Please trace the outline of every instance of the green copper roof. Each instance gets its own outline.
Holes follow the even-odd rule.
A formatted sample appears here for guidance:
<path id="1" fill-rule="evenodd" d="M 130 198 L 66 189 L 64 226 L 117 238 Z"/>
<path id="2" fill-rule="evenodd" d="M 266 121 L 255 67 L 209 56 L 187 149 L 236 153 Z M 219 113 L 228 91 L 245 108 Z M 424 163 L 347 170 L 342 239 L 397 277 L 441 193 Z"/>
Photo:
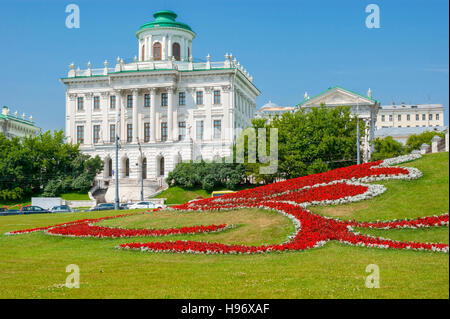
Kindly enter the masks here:
<path id="1" fill-rule="evenodd" d="M 143 30 L 151 28 L 166 27 L 178 28 L 190 31 L 194 33 L 192 29 L 191 29 L 189 25 L 179 22 L 175 21 L 176 17 L 177 19 L 177 15 L 175 12 L 168 10 L 163 10 L 157 12 L 153 14 L 155 21 L 146 23 L 147 24 L 142 25 L 135 35 L 137 35 Z"/>

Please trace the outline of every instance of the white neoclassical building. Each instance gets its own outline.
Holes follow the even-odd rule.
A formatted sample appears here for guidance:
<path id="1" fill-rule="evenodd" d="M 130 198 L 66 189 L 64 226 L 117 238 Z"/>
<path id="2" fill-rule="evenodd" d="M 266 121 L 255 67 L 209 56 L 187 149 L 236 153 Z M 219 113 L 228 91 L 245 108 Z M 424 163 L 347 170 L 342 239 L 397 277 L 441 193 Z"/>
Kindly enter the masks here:
<path id="1" fill-rule="evenodd" d="M 377 100 L 373 99 L 371 90 L 369 89 L 366 96 L 351 91 L 338 86 L 335 86 L 313 97 L 309 97 L 308 93 L 305 93 L 304 100 L 297 105 L 297 108 L 304 108 L 306 109 L 323 105 L 327 107 L 346 106 L 350 106 L 351 113 L 356 115 L 361 120 L 365 122 L 365 137 L 361 140 L 362 148 L 362 154 L 364 162 L 367 162 L 370 158 L 371 154 L 374 150 L 370 142 L 375 138 L 375 126 L 380 104 Z"/>
<path id="2" fill-rule="evenodd" d="M 31 136 L 38 134 L 41 129 L 37 127 L 34 121 L 32 116 L 27 117 L 25 113 L 20 116 L 17 110 L 12 115 L 10 110 L 8 106 L 3 106 L 0 115 L 0 133 L 4 134 L 8 138 Z"/>
<path id="3" fill-rule="evenodd" d="M 261 93 L 253 83 L 253 78 L 230 53 L 225 55 L 225 61 L 211 62 L 208 54 L 204 62 L 193 62 L 193 41 L 196 35 L 189 26 L 176 20 L 177 15 L 171 11 L 159 11 L 154 14 L 155 21 L 144 24 L 136 33 L 138 41 L 138 54 L 131 62 L 118 58 L 114 67 L 110 67 L 106 60 L 102 69 L 92 69 L 90 62 L 87 69 L 81 70 L 72 63 L 67 77 L 60 79 L 66 86 L 66 137 L 72 143 L 79 143 L 82 151 L 92 156 L 98 155 L 104 160 L 105 166 L 99 180 L 107 189 L 105 199 L 113 202 L 115 190 L 115 135 L 120 139 L 119 161 L 120 201 L 140 199 L 139 187 L 142 177 L 144 181 L 144 192 L 146 197 L 161 186 L 164 178 L 179 162 L 202 159 L 209 160 L 230 155 L 233 142 L 239 129 L 244 129 L 250 124 L 256 108 L 255 98 Z"/>

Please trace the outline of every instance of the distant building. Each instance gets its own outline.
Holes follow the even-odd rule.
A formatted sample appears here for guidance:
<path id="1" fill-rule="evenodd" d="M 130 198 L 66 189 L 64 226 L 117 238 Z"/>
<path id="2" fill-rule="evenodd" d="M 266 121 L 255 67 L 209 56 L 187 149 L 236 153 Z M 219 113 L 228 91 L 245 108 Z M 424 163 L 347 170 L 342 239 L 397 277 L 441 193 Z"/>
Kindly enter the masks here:
<path id="1" fill-rule="evenodd" d="M 350 106 L 351 113 L 357 116 L 360 120 L 364 122 L 366 130 L 362 141 L 361 139 L 363 160 L 366 162 L 370 159 L 371 154 L 374 150 L 370 143 L 374 139 L 375 125 L 380 104 L 378 101 L 372 98 L 372 91 L 369 89 L 366 96 L 351 91 L 338 86 L 334 86 L 321 93 L 310 98 L 306 92 L 304 96 L 304 100 L 297 105 L 297 108 L 307 109 L 306 110 L 323 105 L 326 107 L 332 108 L 338 106 Z"/>
<path id="2" fill-rule="evenodd" d="M 384 138 L 390 136 L 395 140 L 405 145 L 407 140 L 412 134 L 420 134 L 426 131 L 431 131 L 442 132 L 449 128 L 442 126 L 435 127 L 431 127 L 427 126 L 428 127 L 396 127 L 380 128 L 375 131 L 375 138 Z"/>
<path id="3" fill-rule="evenodd" d="M 3 133 L 7 138 L 20 137 L 35 135 L 40 131 L 40 128 L 36 126 L 31 115 L 28 119 L 24 113 L 19 117 L 17 110 L 14 114 L 10 114 L 10 110 L 7 106 L 3 106 L 2 111 L 0 115 L 0 134 Z"/>
<path id="4" fill-rule="evenodd" d="M 279 106 L 271 101 L 269 101 L 269 102 L 261 107 L 255 114 L 255 118 L 264 118 L 268 121 L 271 121 L 274 117 L 279 116 L 280 116 L 285 113 L 291 113 L 295 112 L 296 107 L 285 107 Z"/>
<path id="5" fill-rule="evenodd" d="M 381 106 L 378 112 L 376 124 L 377 129 L 388 128 L 398 128 L 421 127 L 435 128 L 436 127 L 444 127 L 444 107 L 440 104 L 424 104 L 406 105 L 403 101 L 401 105 L 396 105 L 393 101 L 392 105 L 385 106 Z"/>

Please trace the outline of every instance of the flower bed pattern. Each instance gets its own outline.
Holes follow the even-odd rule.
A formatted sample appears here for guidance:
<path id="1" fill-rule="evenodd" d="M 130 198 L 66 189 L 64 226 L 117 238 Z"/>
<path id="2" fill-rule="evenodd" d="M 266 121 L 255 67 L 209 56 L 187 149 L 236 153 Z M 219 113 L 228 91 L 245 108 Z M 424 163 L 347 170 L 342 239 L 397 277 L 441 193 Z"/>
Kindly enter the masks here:
<path id="1" fill-rule="evenodd" d="M 302 177 L 225 195 L 220 197 L 203 199 L 172 207 L 170 208 L 179 211 L 213 211 L 244 208 L 262 208 L 276 211 L 290 218 L 295 226 L 295 231 L 285 243 L 270 245 L 251 246 L 247 245 L 234 245 L 193 241 L 176 241 L 120 244 L 118 248 L 157 252 L 221 254 L 246 254 L 300 250 L 320 247 L 332 240 L 355 246 L 401 249 L 427 250 L 441 252 L 449 252 L 449 244 L 437 243 L 406 242 L 359 234 L 354 231 L 354 227 L 383 229 L 449 226 L 449 213 L 438 216 L 420 217 L 416 219 L 368 222 L 347 221 L 321 216 L 313 213 L 306 208 L 310 205 L 321 205 L 340 204 L 368 199 L 383 193 L 386 189 L 383 185 L 363 183 L 391 179 L 416 179 L 423 175 L 417 168 L 390 166 L 419 158 L 420 153 L 387 160 L 368 163 L 341 168 L 326 172 Z M 125 215 L 83 220 L 52 226 L 13 232 L 8 234 L 18 234 L 44 230 L 49 234 L 66 236 L 119 237 L 154 236 L 219 231 L 231 227 L 227 225 L 218 225 L 187 227 L 172 229 L 149 230 L 145 229 L 137 230 L 95 226 L 97 221 L 125 216 Z"/>

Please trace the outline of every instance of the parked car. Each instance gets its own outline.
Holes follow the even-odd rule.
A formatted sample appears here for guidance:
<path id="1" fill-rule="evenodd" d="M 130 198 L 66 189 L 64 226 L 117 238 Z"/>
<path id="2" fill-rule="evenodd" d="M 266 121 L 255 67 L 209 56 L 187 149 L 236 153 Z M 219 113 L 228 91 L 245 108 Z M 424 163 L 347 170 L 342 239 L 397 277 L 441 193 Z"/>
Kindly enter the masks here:
<path id="1" fill-rule="evenodd" d="M 0 216 L 16 215 L 20 214 L 20 211 L 17 209 L 0 208 Z"/>
<path id="2" fill-rule="evenodd" d="M 62 212 L 71 212 L 75 211 L 73 210 L 67 205 L 58 205 L 60 206 L 55 206 L 50 209 L 50 210 L 52 213 L 59 212 L 57 213 Z"/>
<path id="3" fill-rule="evenodd" d="M 136 203 L 129 206 L 129 209 L 152 209 L 161 208 L 165 208 L 165 205 L 160 204 L 156 204 L 152 202 L 148 201 L 143 201 Z"/>
<path id="4" fill-rule="evenodd" d="M 51 213 L 50 211 L 42 208 L 38 206 L 25 206 L 20 209 L 20 214 L 36 214 L 47 213 Z"/>
<path id="5" fill-rule="evenodd" d="M 119 205 L 120 209 L 130 209 L 130 206 L 133 204 L 131 203 L 124 203 Z"/>
<path id="6" fill-rule="evenodd" d="M 102 203 L 90 209 L 90 211 L 99 211 L 110 210 L 114 210 L 114 204 L 110 203 Z"/>

